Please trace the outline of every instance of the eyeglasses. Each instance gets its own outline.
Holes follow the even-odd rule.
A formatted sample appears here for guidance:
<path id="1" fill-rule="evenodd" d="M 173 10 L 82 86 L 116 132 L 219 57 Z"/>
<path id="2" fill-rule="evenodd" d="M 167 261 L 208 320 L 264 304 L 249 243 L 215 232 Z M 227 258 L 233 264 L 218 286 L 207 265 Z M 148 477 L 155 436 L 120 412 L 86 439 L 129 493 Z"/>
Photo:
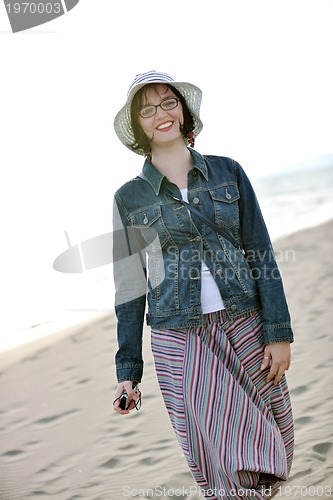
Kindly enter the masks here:
<path id="1" fill-rule="evenodd" d="M 179 98 L 175 98 L 171 97 L 173 98 L 167 98 L 162 101 L 159 105 L 148 105 L 143 107 L 139 112 L 140 116 L 143 118 L 149 118 L 155 115 L 159 106 L 162 110 L 167 111 L 171 110 L 177 107 L 178 106 Z"/>

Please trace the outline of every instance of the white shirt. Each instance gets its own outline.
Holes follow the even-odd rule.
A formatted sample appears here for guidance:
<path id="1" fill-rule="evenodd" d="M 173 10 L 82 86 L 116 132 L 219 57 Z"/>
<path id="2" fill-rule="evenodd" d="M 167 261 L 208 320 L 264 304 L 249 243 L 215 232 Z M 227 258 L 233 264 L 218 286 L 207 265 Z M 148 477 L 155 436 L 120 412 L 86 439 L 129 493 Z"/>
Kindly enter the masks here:
<path id="1" fill-rule="evenodd" d="M 206 265 L 204 261 L 202 261 L 201 280 L 201 302 L 203 314 L 205 314 L 223 309 L 224 309 L 224 304 L 219 290 L 209 269 Z M 180 190 L 184 201 L 188 202 L 187 188 L 185 188 Z"/>

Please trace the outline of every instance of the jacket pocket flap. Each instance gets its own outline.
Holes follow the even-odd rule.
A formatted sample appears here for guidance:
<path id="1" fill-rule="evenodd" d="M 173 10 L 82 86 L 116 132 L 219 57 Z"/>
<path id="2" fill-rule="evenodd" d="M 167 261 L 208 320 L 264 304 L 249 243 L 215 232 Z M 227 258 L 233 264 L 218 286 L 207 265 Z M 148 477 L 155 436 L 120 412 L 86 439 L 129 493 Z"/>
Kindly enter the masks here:
<path id="1" fill-rule="evenodd" d="M 241 197 L 240 196 L 238 189 L 235 185 L 225 185 L 213 190 L 210 190 L 210 194 L 214 200 L 226 203 L 232 203 Z"/>
<path id="2" fill-rule="evenodd" d="M 145 210 L 135 213 L 131 215 L 131 221 L 134 226 L 139 227 L 145 228 L 149 227 L 161 217 L 161 211 L 160 207 L 154 207 L 152 208 L 148 208 Z"/>

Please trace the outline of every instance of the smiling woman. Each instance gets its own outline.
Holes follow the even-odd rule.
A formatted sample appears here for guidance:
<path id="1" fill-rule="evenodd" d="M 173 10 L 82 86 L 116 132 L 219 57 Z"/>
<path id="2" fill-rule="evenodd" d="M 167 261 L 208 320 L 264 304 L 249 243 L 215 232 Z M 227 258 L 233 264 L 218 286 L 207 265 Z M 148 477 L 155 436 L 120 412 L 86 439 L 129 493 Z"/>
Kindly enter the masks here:
<path id="1" fill-rule="evenodd" d="M 118 344 L 116 366 L 118 382 L 113 407 L 122 416 L 136 408 L 140 392 L 137 387 L 143 375 L 142 336 L 147 290 L 148 308 L 147 323 L 151 328 L 151 341 L 158 381 L 172 425 L 194 479 L 210 499 L 242 498 L 244 489 L 251 489 L 251 498 L 264 499 L 276 493 L 281 482 L 289 476 L 293 454 L 293 420 L 285 371 L 290 367 L 290 343 L 294 338 L 280 274 L 266 227 L 253 189 L 244 171 L 238 163 L 230 158 L 202 155 L 193 149 L 195 139 L 203 127 L 199 115 L 202 93 L 191 83 L 176 82 L 167 74 L 152 71 L 137 76 L 130 89 L 126 104 L 115 117 L 115 129 L 121 141 L 131 150 L 147 157 L 141 174 L 118 189 L 115 194 L 114 225 L 123 231 L 116 244 L 117 258 L 114 267 Z M 125 407 L 119 405 L 122 394 L 126 395 Z"/>

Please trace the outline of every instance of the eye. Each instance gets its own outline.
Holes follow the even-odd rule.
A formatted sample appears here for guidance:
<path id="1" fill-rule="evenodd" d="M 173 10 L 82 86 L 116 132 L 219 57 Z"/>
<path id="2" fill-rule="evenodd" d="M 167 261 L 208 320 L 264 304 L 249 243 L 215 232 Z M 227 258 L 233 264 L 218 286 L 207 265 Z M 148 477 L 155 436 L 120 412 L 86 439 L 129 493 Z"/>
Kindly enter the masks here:
<path id="1" fill-rule="evenodd" d="M 147 118 L 155 114 L 155 106 L 149 105 L 151 106 L 146 106 L 141 109 L 140 112 L 141 117 L 146 118 Z"/>
<path id="2" fill-rule="evenodd" d="M 176 107 L 178 103 L 178 100 L 175 98 L 171 98 L 164 100 L 161 104 L 161 105 L 164 110 L 168 110 L 172 109 Z"/>

